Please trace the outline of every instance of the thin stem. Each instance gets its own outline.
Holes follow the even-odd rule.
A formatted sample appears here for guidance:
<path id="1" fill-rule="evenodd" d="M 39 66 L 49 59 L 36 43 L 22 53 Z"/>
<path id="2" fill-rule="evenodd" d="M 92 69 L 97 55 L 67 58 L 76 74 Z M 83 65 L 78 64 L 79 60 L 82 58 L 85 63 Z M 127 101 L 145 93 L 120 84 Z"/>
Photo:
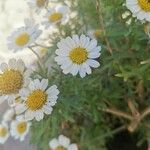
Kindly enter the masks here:
<path id="1" fill-rule="evenodd" d="M 146 116 L 150 114 L 150 107 L 148 107 L 148 108 L 144 110 L 142 114 L 140 116 L 140 120 L 141 120 L 146 117 Z"/>
<path id="2" fill-rule="evenodd" d="M 37 55 L 39 54 L 35 52 L 31 46 L 29 47 L 28 47 L 36 56 L 40 61 L 41 64 L 41 59 L 39 55 Z"/>
<path id="3" fill-rule="evenodd" d="M 39 46 L 45 48 L 50 48 L 47 46 L 45 46 L 41 44 L 39 44 L 35 42 L 35 45 L 33 45 L 34 47 Z"/>
<path id="4" fill-rule="evenodd" d="M 101 5 L 100 0 L 96 0 L 96 8 L 99 16 L 99 20 L 101 27 L 103 31 L 104 37 L 105 43 L 106 41 L 107 48 L 110 53 L 111 54 L 112 54 L 112 50 L 113 51 L 111 47 L 108 39 L 107 40 L 106 32 L 105 28 L 104 21 L 102 14 L 102 9 Z"/>
<path id="5" fill-rule="evenodd" d="M 107 113 L 109 113 L 115 115 L 119 117 L 121 117 L 125 118 L 129 120 L 133 120 L 133 117 L 129 114 L 125 112 L 123 112 L 119 110 L 107 108 L 105 109 L 100 109 L 103 111 Z"/>
<path id="6" fill-rule="evenodd" d="M 42 71 L 44 72 L 43 65 L 42 64 L 42 60 L 38 54 L 38 53 L 35 52 L 32 47 L 28 47 L 36 56 L 38 59 L 39 65 Z"/>
<path id="7" fill-rule="evenodd" d="M 132 114 L 132 115 L 136 117 L 140 115 L 140 114 L 137 109 L 133 103 L 131 99 L 130 99 L 127 101 L 128 105 L 128 106 Z"/>

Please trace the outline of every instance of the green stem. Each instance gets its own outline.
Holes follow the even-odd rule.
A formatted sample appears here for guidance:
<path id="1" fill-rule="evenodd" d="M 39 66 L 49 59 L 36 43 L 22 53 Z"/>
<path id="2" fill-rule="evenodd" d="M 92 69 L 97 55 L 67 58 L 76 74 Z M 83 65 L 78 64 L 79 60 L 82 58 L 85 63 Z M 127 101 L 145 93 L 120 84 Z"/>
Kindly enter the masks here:
<path id="1" fill-rule="evenodd" d="M 42 60 L 38 54 L 38 53 L 35 52 L 32 47 L 28 47 L 36 56 L 38 59 L 38 63 L 40 67 L 40 68 L 42 71 L 43 72 L 44 72 L 44 68 L 42 64 Z"/>

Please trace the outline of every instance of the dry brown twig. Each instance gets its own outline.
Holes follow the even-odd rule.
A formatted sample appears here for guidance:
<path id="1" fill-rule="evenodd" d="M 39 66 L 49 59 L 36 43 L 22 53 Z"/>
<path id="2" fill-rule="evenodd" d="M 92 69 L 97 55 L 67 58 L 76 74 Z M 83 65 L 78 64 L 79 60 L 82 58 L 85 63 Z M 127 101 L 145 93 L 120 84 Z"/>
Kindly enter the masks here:
<path id="1" fill-rule="evenodd" d="M 102 9 L 101 5 L 100 0 L 96 0 L 96 8 L 98 13 L 99 19 L 99 20 L 101 27 L 102 30 L 104 35 L 104 39 L 106 43 L 107 48 L 110 53 L 111 55 L 113 51 L 110 44 L 108 39 L 107 39 L 105 26 L 104 21 L 102 14 Z"/>
<path id="2" fill-rule="evenodd" d="M 126 119 L 130 121 L 128 125 L 126 127 L 128 131 L 133 132 L 138 128 L 140 124 L 146 116 L 147 117 L 150 113 L 150 107 L 146 108 L 143 112 L 140 113 L 136 108 L 134 104 L 133 105 L 132 100 L 128 100 L 128 106 L 131 112 L 131 114 L 127 113 L 128 112 L 121 111 L 117 109 L 112 108 L 100 109 L 99 110 L 104 112 L 107 113 L 111 114 L 118 117 Z"/>

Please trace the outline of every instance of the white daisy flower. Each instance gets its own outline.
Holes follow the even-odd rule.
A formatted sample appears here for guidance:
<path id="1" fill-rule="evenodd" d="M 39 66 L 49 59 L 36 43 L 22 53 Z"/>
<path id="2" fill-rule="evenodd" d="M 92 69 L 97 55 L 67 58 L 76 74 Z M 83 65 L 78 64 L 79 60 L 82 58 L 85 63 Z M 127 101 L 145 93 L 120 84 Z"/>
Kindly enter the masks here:
<path id="1" fill-rule="evenodd" d="M 69 18 L 69 10 L 68 6 L 59 6 L 52 8 L 48 10 L 47 14 L 45 16 L 44 15 L 45 19 L 42 23 L 45 27 L 46 28 L 54 26 L 58 23 L 64 24 L 67 23 L 67 22 Z"/>
<path id="2" fill-rule="evenodd" d="M 47 79 L 43 79 L 42 78 L 41 83 L 39 79 L 36 79 L 30 83 L 28 89 L 26 88 L 21 90 L 20 93 L 21 98 L 24 99 L 24 103 L 20 104 L 17 105 L 15 109 L 17 114 L 25 113 L 24 114 L 24 118 L 27 120 L 31 120 L 35 118 L 38 121 L 42 120 L 44 117 L 44 113 L 48 115 L 51 114 L 51 113 L 53 109 L 52 107 L 56 104 L 59 92 L 56 85 L 54 85 L 48 88 L 48 81 Z"/>
<path id="3" fill-rule="evenodd" d="M 96 68 L 100 66 L 99 62 L 95 60 L 94 59 L 98 58 L 100 55 L 101 46 L 97 46 L 97 41 L 94 39 L 90 40 L 90 38 L 85 36 L 86 35 L 81 35 L 80 37 L 77 35 L 73 35 L 72 38 L 70 37 L 63 39 L 57 44 L 58 48 L 56 51 L 57 56 L 58 55 L 55 59 L 55 61 L 59 64 L 57 65 L 61 65 L 61 69 L 62 69 L 64 74 L 68 74 L 69 73 L 73 75 L 74 76 L 78 74 L 79 73 L 82 78 L 86 76 L 86 73 L 89 74 L 93 73 L 92 72 L 91 67 Z"/>
<path id="4" fill-rule="evenodd" d="M 126 0 L 126 5 L 128 9 L 132 12 L 134 17 L 138 17 L 136 18 L 142 21 L 150 21 L 150 1 L 148 0 Z"/>
<path id="5" fill-rule="evenodd" d="M 35 9 L 36 14 L 37 13 L 41 13 L 39 12 L 44 9 L 48 3 L 48 0 L 27 0 L 29 1 L 28 4 L 31 9 Z"/>
<path id="6" fill-rule="evenodd" d="M 2 123 L 1 125 L 0 123 L 0 144 L 4 144 L 5 143 L 9 136 L 9 132 L 8 127 L 6 123 Z"/>
<path id="7" fill-rule="evenodd" d="M 30 82 L 30 78 L 31 70 L 27 69 L 25 66 L 24 62 L 20 59 L 16 60 L 17 59 L 10 59 L 8 63 L 9 64 L 3 63 L 0 66 L 1 71 L 0 78 L 0 102 L 1 102 L 7 99 L 10 104 L 12 104 L 18 96 L 19 91 L 23 88 L 28 86 L 29 82 Z"/>
<path id="8" fill-rule="evenodd" d="M 57 140 L 56 138 L 55 138 L 50 141 L 49 143 L 49 147 L 53 150 L 78 150 L 78 148 L 77 144 L 72 144 L 70 143 L 70 139 L 64 136 L 65 135 L 60 135 Z"/>
<path id="9" fill-rule="evenodd" d="M 7 110 L 4 114 L 3 117 L 3 121 L 6 122 L 12 121 L 15 117 L 15 114 L 14 109 L 10 108 L 12 109 Z"/>
<path id="10" fill-rule="evenodd" d="M 10 128 L 10 130 L 11 136 L 15 138 L 16 139 L 20 139 L 18 140 L 23 141 L 24 140 L 26 135 L 28 134 L 31 124 L 32 123 L 23 120 L 19 121 L 15 120 L 16 121 L 12 121 Z"/>
<path id="11" fill-rule="evenodd" d="M 87 32 L 89 37 L 92 39 L 96 39 L 100 38 L 101 34 L 102 34 L 102 30 L 98 29 L 94 30 L 90 30 Z"/>
<path id="12" fill-rule="evenodd" d="M 38 37 L 39 37 L 42 32 L 43 31 L 39 30 L 39 26 L 32 23 L 31 25 L 31 22 L 33 21 L 27 22 L 27 21 L 25 22 L 26 26 L 19 28 L 11 34 L 12 35 L 8 37 L 8 47 L 10 50 L 14 49 L 12 50 L 17 51 L 28 47 L 33 43 L 35 42 Z"/>

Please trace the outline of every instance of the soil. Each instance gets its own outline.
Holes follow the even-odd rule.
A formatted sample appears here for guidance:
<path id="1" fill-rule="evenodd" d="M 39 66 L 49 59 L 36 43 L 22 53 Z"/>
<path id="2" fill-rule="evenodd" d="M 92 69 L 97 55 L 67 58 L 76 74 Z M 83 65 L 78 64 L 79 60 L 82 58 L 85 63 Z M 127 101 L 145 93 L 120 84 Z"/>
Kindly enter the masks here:
<path id="1" fill-rule="evenodd" d="M 136 134 L 132 135 L 134 134 L 130 134 L 128 131 L 124 131 L 122 132 L 121 132 L 115 135 L 113 138 L 109 139 L 106 145 L 107 145 L 107 149 L 110 150 L 148 150 L 148 145 L 146 141 L 141 145 L 138 147 L 137 145 L 138 141 L 137 139 L 138 135 Z"/>

